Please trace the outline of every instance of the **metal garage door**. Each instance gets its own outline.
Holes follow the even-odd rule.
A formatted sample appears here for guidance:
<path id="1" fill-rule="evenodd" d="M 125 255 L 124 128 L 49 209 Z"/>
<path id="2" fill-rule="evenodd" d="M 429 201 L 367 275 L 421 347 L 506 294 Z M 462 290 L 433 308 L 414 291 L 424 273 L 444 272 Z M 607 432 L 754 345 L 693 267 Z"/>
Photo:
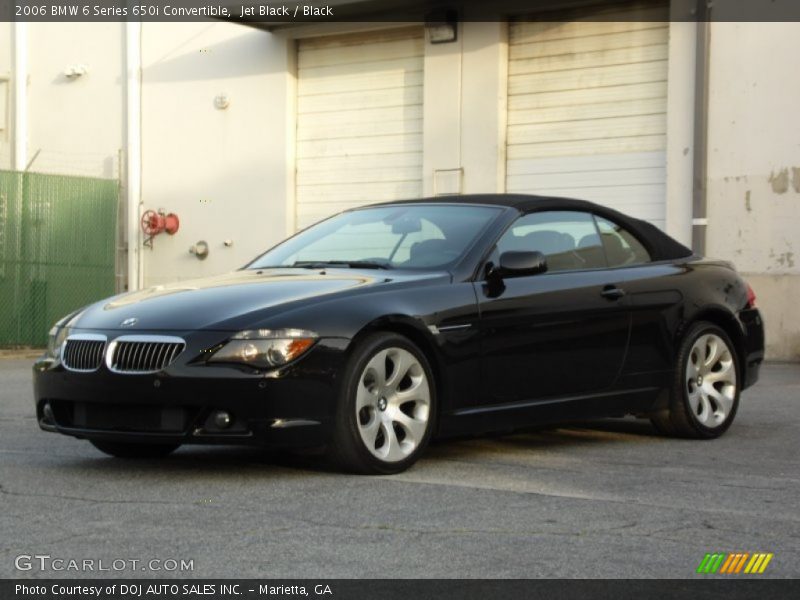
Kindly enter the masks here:
<path id="1" fill-rule="evenodd" d="M 383 32 L 325 37 L 299 41 L 298 72 L 296 207 L 297 227 L 302 228 L 345 208 L 369 203 L 421 196 L 422 189 L 423 31 L 416 27 Z"/>
<path id="2" fill-rule="evenodd" d="M 663 228 L 665 216 L 665 175 L 668 8 L 650 4 L 618 7 L 608 18 L 617 20 L 569 20 L 574 14 L 565 13 L 563 22 L 528 21 L 511 23 L 509 55 L 507 165 L 507 191 L 577 197 L 592 200 L 650 221 Z"/>

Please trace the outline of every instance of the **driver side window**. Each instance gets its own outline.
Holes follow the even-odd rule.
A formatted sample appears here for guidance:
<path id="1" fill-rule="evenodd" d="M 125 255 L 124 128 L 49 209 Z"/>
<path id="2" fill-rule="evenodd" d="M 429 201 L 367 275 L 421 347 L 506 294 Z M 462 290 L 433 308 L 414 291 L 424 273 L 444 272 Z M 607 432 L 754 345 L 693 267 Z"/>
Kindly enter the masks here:
<path id="1" fill-rule="evenodd" d="M 601 240 L 591 214 L 577 211 L 546 211 L 528 214 L 521 217 L 514 223 L 498 242 L 497 249 L 500 254 L 509 251 L 538 251 L 545 255 L 549 272 L 602 268 L 606 267 L 605 257 Z"/>

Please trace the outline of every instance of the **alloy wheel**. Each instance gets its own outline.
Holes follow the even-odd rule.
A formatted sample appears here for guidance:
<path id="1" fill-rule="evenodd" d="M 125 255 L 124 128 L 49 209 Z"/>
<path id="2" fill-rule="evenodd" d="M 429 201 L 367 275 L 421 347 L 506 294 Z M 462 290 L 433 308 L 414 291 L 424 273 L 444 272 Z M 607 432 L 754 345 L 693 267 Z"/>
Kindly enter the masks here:
<path id="1" fill-rule="evenodd" d="M 359 377 L 355 407 L 358 430 L 362 441 L 373 456 L 385 462 L 399 462 L 408 457 L 424 440 L 429 424 L 431 397 L 430 385 L 424 368 L 418 359 L 408 350 L 396 346 L 380 350 L 370 359 Z"/>
<path id="2" fill-rule="evenodd" d="M 695 341 L 688 356 L 685 374 L 685 382 L 689 406 L 696 420 L 702 425 L 709 428 L 716 428 L 723 424 L 731 413 L 737 392 L 737 378 L 736 367 L 731 350 L 723 339 L 716 334 L 710 333 L 701 336 Z"/>

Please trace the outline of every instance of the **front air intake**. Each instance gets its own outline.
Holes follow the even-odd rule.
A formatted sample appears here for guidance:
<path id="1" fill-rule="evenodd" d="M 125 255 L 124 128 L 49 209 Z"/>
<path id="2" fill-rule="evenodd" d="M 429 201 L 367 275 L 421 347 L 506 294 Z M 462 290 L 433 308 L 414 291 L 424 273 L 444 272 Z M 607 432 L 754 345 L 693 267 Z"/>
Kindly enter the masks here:
<path id="1" fill-rule="evenodd" d="M 75 372 L 89 372 L 96 371 L 102 363 L 106 342 L 105 336 L 88 334 L 80 334 L 68 337 L 62 350 L 61 361 L 66 369 Z"/>
<path id="2" fill-rule="evenodd" d="M 181 338 L 162 336 L 122 336 L 113 341 L 109 346 L 106 359 L 109 370 L 116 373 L 137 374 L 154 373 L 162 370 L 171 364 L 185 348 L 185 342 Z"/>

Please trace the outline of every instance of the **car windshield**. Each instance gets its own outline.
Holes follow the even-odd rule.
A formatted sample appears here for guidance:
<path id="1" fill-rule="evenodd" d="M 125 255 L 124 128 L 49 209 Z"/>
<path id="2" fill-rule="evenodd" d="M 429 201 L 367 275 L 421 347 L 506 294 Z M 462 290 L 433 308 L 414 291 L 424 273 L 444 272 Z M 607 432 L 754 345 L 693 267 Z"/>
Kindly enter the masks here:
<path id="1" fill-rule="evenodd" d="M 486 226 L 495 218 L 500 209 L 492 207 L 465 205 L 440 205 L 408 204 L 366 208 L 345 212 L 312 226 L 270 250 L 247 266 L 252 269 L 283 267 L 311 267 L 336 266 L 370 268 L 423 269 L 447 267 L 461 257 Z"/>

